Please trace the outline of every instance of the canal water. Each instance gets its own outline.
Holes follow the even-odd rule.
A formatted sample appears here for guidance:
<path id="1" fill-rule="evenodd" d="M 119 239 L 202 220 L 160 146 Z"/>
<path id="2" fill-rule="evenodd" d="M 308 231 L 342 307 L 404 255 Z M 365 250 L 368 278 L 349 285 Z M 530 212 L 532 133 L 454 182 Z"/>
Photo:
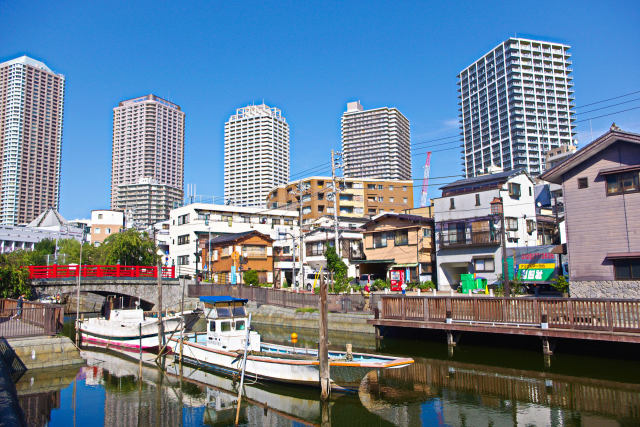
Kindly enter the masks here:
<path id="1" fill-rule="evenodd" d="M 247 377 L 240 420 L 242 425 L 291 426 L 321 425 L 323 418 L 335 426 L 607 426 L 625 426 L 640 425 L 640 364 L 637 351 L 609 356 L 583 356 L 578 351 L 558 353 L 546 362 L 539 349 L 517 344 L 515 348 L 498 347 L 485 341 L 462 340 L 452 353 L 444 343 L 444 338 L 416 335 L 397 338 L 386 338 L 377 344 L 373 337 L 350 337 L 347 333 L 331 336 L 331 347 L 340 348 L 352 341 L 362 350 L 414 357 L 416 363 L 404 368 L 368 372 L 357 393 L 334 395 L 328 405 L 320 404 L 318 390 L 256 382 Z M 30 426 L 217 426 L 234 425 L 237 384 L 231 379 L 184 366 L 181 376 L 171 357 L 164 361 L 165 370 L 136 362 L 137 353 L 123 354 L 94 347 L 82 351 L 86 366 L 54 370 L 28 371 L 17 383 L 21 404 Z M 256 325 L 266 341 L 286 343 L 291 331 Z M 316 346 L 317 331 L 297 329 L 299 345 Z"/>

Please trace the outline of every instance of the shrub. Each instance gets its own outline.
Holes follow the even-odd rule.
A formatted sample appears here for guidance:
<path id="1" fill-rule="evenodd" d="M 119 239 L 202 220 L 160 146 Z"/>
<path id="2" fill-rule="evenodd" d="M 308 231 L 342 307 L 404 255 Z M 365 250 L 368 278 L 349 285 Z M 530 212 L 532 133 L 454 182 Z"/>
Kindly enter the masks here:
<path id="1" fill-rule="evenodd" d="M 258 275 L 257 271 L 253 270 L 248 270 L 243 274 L 244 283 L 248 285 L 257 285 L 259 282 Z"/>
<path id="2" fill-rule="evenodd" d="M 431 281 L 427 281 L 420 283 L 418 286 L 419 289 L 423 290 L 427 290 L 436 289 L 436 284 Z"/>
<path id="3" fill-rule="evenodd" d="M 318 310 L 317 308 L 309 307 L 303 307 L 301 308 L 296 308 L 295 312 L 298 313 L 310 313 L 317 312 Z"/>
<path id="4" fill-rule="evenodd" d="M 552 280 L 551 285 L 553 288 L 560 292 L 565 293 L 568 291 L 569 287 L 569 283 L 566 278 L 565 276 L 558 276 L 557 278 Z"/>
<path id="5" fill-rule="evenodd" d="M 390 283 L 387 281 L 380 279 L 376 279 L 373 283 L 372 287 L 371 285 L 372 290 L 382 290 L 390 287 Z"/>

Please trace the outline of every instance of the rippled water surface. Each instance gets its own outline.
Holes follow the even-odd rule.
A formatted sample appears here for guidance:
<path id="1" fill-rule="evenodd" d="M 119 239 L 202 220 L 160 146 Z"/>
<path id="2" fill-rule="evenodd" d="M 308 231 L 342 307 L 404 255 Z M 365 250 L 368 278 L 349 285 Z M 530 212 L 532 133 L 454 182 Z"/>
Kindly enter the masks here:
<path id="1" fill-rule="evenodd" d="M 395 339 L 385 338 L 377 351 L 414 357 L 416 363 L 404 368 L 370 372 L 363 380 L 357 394 L 333 395 L 328 405 L 321 405 L 318 390 L 246 381 L 240 418 L 241 424 L 282 426 L 319 425 L 329 420 L 330 425 L 359 426 L 409 425 L 476 426 L 595 426 L 640 425 L 640 366 L 637 349 L 621 358 L 588 357 L 577 354 L 558 354 L 545 364 L 543 356 L 535 349 L 499 348 L 481 342 L 458 346 L 452 355 L 442 342 L 416 336 Z M 142 366 L 135 360 L 137 353 L 126 355 L 89 347 L 82 352 L 87 366 L 53 370 L 29 371 L 16 383 L 21 404 L 31 426 L 172 426 L 233 425 L 238 386 L 232 379 L 184 366 L 182 373 L 171 357 L 165 360 L 164 369 L 146 364 Z M 338 348 L 351 341 L 362 351 L 376 352 L 376 341 L 371 337 L 352 338 L 347 334 L 334 334 L 331 338 L 332 346 Z M 266 341 L 285 342 L 290 332 L 271 327 L 258 326 Z M 300 344 L 315 347 L 317 332 L 299 330 Z"/>

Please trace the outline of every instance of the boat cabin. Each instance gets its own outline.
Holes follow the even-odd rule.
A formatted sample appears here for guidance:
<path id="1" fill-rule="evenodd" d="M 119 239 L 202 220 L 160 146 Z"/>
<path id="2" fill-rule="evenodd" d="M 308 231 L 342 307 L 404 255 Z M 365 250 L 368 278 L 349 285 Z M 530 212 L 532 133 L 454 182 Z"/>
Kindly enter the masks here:
<path id="1" fill-rule="evenodd" d="M 248 300 L 226 296 L 205 296 L 207 297 L 199 297 L 204 306 L 205 319 L 207 322 L 207 346 L 229 351 L 243 350 L 247 335 L 247 331 L 250 327 L 245 305 Z M 249 343 L 248 350 L 260 351 L 260 337 L 257 332 L 251 331 L 249 335 Z"/>

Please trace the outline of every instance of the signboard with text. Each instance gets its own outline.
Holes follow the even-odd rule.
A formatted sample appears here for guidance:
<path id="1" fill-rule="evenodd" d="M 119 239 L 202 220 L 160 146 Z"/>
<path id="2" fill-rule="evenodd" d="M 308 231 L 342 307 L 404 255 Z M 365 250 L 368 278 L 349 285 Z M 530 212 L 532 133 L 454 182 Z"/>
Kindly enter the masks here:
<path id="1" fill-rule="evenodd" d="M 508 259 L 509 275 L 512 280 L 515 275 L 521 282 L 549 282 L 557 277 L 557 255 L 550 251 L 555 247 L 551 245 L 522 248 L 515 248 L 515 254 L 513 249 L 507 249 Z"/>

